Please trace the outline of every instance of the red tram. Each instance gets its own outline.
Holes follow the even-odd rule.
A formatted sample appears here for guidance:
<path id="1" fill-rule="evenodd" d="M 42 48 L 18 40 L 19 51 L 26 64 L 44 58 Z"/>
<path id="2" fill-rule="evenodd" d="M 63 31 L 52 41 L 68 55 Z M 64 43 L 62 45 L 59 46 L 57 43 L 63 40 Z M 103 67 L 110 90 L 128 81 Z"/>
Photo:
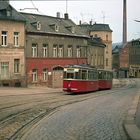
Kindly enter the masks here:
<path id="1" fill-rule="evenodd" d="M 112 87 L 112 78 L 113 76 L 112 71 L 102 69 L 98 69 L 98 79 L 99 83 L 98 81 L 99 90 L 107 89 L 111 89 Z"/>
<path id="2" fill-rule="evenodd" d="M 100 89 L 110 89 L 112 87 L 112 83 L 111 72 L 103 70 L 97 70 L 97 68 L 87 65 L 66 65 L 64 68 L 64 72 L 63 87 L 63 91 L 74 93 L 78 93 L 87 92 L 96 91 Z M 104 72 L 106 72 L 106 75 L 111 75 L 109 76 L 105 76 L 109 78 L 105 78 L 104 76 Z"/>

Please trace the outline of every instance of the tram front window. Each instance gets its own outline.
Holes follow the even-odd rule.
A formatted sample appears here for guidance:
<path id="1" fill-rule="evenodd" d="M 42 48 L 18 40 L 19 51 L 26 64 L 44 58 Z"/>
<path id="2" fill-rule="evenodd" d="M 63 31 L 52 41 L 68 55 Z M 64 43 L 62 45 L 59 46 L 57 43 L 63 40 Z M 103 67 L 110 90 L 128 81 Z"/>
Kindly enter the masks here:
<path id="1" fill-rule="evenodd" d="M 67 78 L 70 79 L 74 79 L 74 73 L 67 73 Z"/>

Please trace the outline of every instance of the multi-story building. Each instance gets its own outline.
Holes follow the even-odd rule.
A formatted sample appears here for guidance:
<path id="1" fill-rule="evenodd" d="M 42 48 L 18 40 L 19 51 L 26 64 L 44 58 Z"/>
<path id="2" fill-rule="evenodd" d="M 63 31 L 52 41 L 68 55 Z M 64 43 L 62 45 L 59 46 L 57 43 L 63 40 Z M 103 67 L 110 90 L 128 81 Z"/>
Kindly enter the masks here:
<path id="1" fill-rule="evenodd" d="M 80 24 L 80 28 L 81 26 L 89 36 L 98 37 L 99 37 L 104 41 L 102 42 L 106 45 L 104 53 L 104 68 L 107 69 L 112 70 L 112 31 L 109 26 L 108 24 L 96 24 L 98 23 L 92 24 L 90 21 L 90 24 Z"/>
<path id="2" fill-rule="evenodd" d="M 116 46 L 113 51 L 113 68 L 116 72 L 118 76 L 116 77 L 133 77 L 137 78 L 140 77 L 140 60 L 139 62 L 140 58 L 140 39 L 135 39 L 137 40 L 133 40 L 128 42 L 124 45 Z"/>
<path id="3" fill-rule="evenodd" d="M 119 54 L 119 77 L 121 78 L 125 78 L 123 77 L 127 78 L 128 77 L 129 67 L 129 49 L 130 45 L 129 47 L 130 44 L 128 43 L 123 46 L 122 47 L 121 49 L 120 47 Z"/>
<path id="4" fill-rule="evenodd" d="M 104 52 L 106 45 L 104 44 L 103 43 L 101 39 L 102 38 L 97 37 L 99 38 L 95 37 L 93 37 L 89 39 L 88 42 L 87 56 L 88 60 L 88 64 L 97 68 L 102 69 L 104 68 Z"/>
<path id="5" fill-rule="evenodd" d="M 0 86 L 25 86 L 26 84 L 25 65 L 25 57 L 24 53 L 25 45 L 25 20 L 23 16 L 19 13 L 11 6 L 9 5 L 8 1 L 0 1 L 0 37 L 1 35 L 0 42 Z"/>
<path id="6" fill-rule="evenodd" d="M 129 49 L 129 76 L 132 77 L 140 78 L 140 39 L 135 39 L 137 40 L 132 40 L 131 43 L 131 47 Z"/>
<path id="7" fill-rule="evenodd" d="M 27 77 L 28 77 L 27 81 L 29 85 L 43 85 L 51 87 L 62 87 L 63 77 L 63 69 L 64 65 L 69 64 L 87 64 L 87 41 L 89 37 L 81 32 L 81 28 L 79 27 L 68 18 L 68 13 L 67 15 L 66 13 L 64 18 L 41 15 L 25 13 L 21 13 L 26 19 L 27 20 L 26 29 L 26 61 Z"/>

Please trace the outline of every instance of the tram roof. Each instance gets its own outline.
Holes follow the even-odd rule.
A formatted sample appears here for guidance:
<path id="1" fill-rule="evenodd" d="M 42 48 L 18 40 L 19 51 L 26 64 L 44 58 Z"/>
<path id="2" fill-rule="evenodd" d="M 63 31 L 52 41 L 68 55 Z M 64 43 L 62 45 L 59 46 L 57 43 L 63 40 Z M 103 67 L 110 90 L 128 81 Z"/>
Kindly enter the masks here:
<path id="1" fill-rule="evenodd" d="M 94 67 L 89 65 L 83 64 L 69 64 L 64 66 L 66 67 L 64 68 L 79 68 L 90 69 L 94 69 L 92 68 L 97 69 Z"/>

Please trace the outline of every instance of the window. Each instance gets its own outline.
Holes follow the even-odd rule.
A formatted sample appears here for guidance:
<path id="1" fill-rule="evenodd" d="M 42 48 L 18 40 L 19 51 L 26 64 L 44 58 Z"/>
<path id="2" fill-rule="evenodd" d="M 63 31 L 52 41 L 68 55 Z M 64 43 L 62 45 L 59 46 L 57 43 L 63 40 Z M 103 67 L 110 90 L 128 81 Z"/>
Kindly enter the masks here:
<path id="1" fill-rule="evenodd" d="M 77 46 L 77 57 L 81 57 L 81 47 L 79 46 Z"/>
<path id="2" fill-rule="evenodd" d="M 82 74 L 80 75 L 82 75 L 82 79 L 87 79 L 87 70 L 82 70 Z"/>
<path id="3" fill-rule="evenodd" d="M 43 57 L 47 57 L 48 55 L 48 44 L 43 44 Z"/>
<path id="4" fill-rule="evenodd" d="M 106 41 L 108 41 L 108 35 L 106 35 Z"/>
<path id="5" fill-rule="evenodd" d="M 37 57 L 37 44 L 32 44 L 32 57 Z"/>
<path id="6" fill-rule="evenodd" d="M 7 31 L 2 31 L 1 38 L 2 45 L 1 43 L 2 46 L 7 46 Z"/>
<path id="7" fill-rule="evenodd" d="M 32 81 L 35 82 L 37 81 L 37 69 L 33 69 L 32 72 Z"/>
<path id="8" fill-rule="evenodd" d="M 9 10 L 7 10 L 7 16 L 10 17 L 11 15 L 11 11 Z"/>
<path id="9" fill-rule="evenodd" d="M 1 76 L 2 80 L 3 78 L 7 78 L 9 75 L 9 62 L 1 62 Z"/>
<path id="10" fill-rule="evenodd" d="M 75 33 L 75 27 L 73 25 L 71 28 L 71 32 L 74 33 Z"/>
<path id="11" fill-rule="evenodd" d="M 18 59 L 14 59 L 14 73 L 19 73 L 20 69 L 20 60 Z"/>
<path id="12" fill-rule="evenodd" d="M 72 32 L 70 33 L 75 33 L 75 26 L 67 26 L 69 27 L 65 27 L 70 31 Z"/>
<path id="13" fill-rule="evenodd" d="M 108 66 L 108 58 L 106 58 L 106 66 Z"/>
<path id="14" fill-rule="evenodd" d="M 68 56 L 68 57 L 72 57 L 72 46 L 70 45 L 69 44 L 67 52 Z"/>
<path id="15" fill-rule="evenodd" d="M 43 70 L 43 80 L 46 81 L 47 81 L 48 77 L 48 71 L 45 67 Z"/>
<path id="16" fill-rule="evenodd" d="M 59 45 L 58 52 L 58 57 L 63 57 L 63 45 Z"/>
<path id="17" fill-rule="evenodd" d="M 41 30 L 41 24 L 39 20 L 37 23 L 37 30 Z"/>
<path id="18" fill-rule="evenodd" d="M 87 57 L 87 47 L 84 47 L 84 56 Z"/>
<path id="19" fill-rule="evenodd" d="M 57 45 L 53 45 L 53 57 L 57 57 Z"/>
<path id="20" fill-rule="evenodd" d="M 14 32 L 14 46 L 18 46 L 19 44 L 18 43 L 19 37 L 19 33 L 18 32 Z"/>
<path id="21" fill-rule="evenodd" d="M 57 25 L 55 25 L 55 31 L 58 32 L 59 30 L 59 26 Z"/>

